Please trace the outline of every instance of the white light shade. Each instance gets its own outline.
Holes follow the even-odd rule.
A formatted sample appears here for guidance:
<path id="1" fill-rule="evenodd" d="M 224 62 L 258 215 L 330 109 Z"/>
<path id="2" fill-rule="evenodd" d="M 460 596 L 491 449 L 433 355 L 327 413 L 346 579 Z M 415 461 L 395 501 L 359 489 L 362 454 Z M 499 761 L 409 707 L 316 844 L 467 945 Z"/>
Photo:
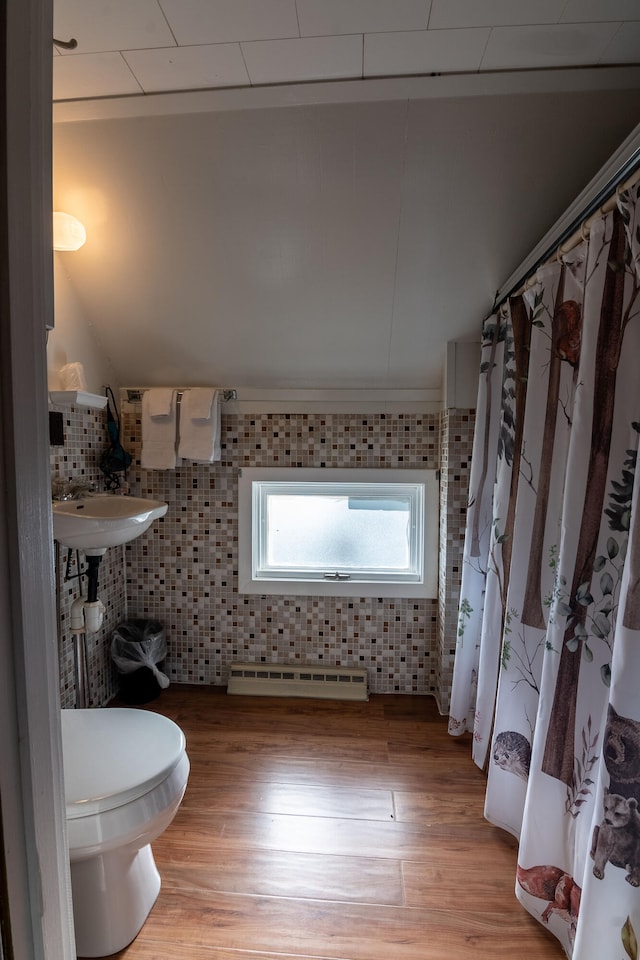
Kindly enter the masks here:
<path id="1" fill-rule="evenodd" d="M 86 231 L 84 226 L 81 222 L 71 215 L 61 212 L 53 212 L 53 249 L 59 251 L 74 251 L 83 246 L 86 241 Z"/>

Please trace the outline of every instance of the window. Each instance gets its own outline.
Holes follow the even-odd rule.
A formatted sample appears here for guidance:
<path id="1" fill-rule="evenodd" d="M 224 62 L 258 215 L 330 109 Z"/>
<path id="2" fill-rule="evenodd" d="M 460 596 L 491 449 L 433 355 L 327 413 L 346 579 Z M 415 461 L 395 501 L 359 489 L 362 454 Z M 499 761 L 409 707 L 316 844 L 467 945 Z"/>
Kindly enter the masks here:
<path id="1" fill-rule="evenodd" d="M 280 468 L 242 469 L 239 488 L 239 591 L 248 593 L 309 594 L 314 595 L 436 597 L 437 545 L 437 483 L 435 471 L 395 470 L 355 470 Z"/>

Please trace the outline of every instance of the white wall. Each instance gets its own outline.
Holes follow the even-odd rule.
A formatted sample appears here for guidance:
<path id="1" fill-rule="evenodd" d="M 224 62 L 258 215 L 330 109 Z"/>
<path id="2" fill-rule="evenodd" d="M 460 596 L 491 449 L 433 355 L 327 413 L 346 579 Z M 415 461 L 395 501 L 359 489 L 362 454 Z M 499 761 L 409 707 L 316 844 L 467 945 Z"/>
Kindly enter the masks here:
<path id="1" fill-rule="evenodd" d="M 55 317 L 55 327 L 49 334 L 47 348 L 48 390 L 64 390 L 59 371 L 65 364 L 76 361 L 83 364 L 88 392 L 103 395 L 105 385 L 110 385 L 117 393 L 120 383 L 112 364 L 98 340 L 95 329 L 88 322 L 86 313 L 69 277 L 64 262 L 65 257 L 73 257 L 73 253 L 54 253 Z"/>
<path id="2" fill-rule="evenodd" d="M 76 215 L 87 226 L 88 242 L 77 254 L 60 254 L 90 319 L 125 385 L 219 385 L 249 389 L 388 390 L 441 389 L 446 341 L 478 337 L 498 288 L 637 123 L 640 112 L 640 87 L 548 93 L 512 93 L 518 75 L 502 75 L 496 95 L 297 105 L 288 87 L 289 106 L 192 112 L 185 94 L 187 113 L 82 119 L 54 124 L 54 208 Z M 158 109 L 157 98 L 125 98 L 129 110 Z M 183 98 L 171 98 L 173 111 L 181 110 Z M 67 105 L 86 114 L 90 106 Z"/>
<path id="3" fill-rule="evenodd" d="M 449 341 L 447 345 L 446 359 L 444 377 L 443 403 L 444 409 L 470 409 L 476 407 L 481 348 L 479 341 Z"/>

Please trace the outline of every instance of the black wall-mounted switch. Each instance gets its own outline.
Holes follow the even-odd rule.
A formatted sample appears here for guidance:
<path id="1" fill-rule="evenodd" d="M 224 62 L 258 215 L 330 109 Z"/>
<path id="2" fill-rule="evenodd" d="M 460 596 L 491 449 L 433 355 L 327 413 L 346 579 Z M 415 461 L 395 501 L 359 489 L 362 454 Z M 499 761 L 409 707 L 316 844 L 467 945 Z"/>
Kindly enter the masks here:
<path id="1" fill-rule="evenodd" d="M 49 411 L 49 427 L 50 445 L 64 445 L 63 415 L 61 412 Z"/>

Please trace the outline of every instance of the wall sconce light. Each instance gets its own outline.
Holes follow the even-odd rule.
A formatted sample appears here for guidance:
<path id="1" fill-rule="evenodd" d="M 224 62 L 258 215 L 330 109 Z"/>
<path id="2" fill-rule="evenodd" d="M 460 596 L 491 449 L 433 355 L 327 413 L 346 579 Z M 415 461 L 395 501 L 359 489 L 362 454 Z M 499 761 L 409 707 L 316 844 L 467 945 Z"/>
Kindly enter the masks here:
<path id="1" fill-rule="evenodd" d="M 74 217 L 68 214 L 61 212 L 53 212 L 53 249 L 57 251 L 74 251 L 83 246 L 86 241 L 86 231 L 84 225 Z"/>

